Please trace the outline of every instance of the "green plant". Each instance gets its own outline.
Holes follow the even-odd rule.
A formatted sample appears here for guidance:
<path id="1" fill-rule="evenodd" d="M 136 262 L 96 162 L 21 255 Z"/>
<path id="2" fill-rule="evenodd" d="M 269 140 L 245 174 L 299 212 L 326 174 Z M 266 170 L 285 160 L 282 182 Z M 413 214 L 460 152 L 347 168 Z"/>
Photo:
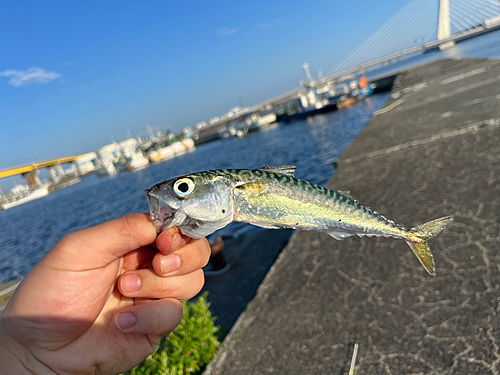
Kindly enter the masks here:
<path id="1" fill-rule="evenodd" d="M 206 292 L 193 303 L 187 303 L 183 302 L 184 315 L 176 330 L 166 337 L 162 339 L 155 353 L 149 356 L 139 365 L 126 373 L 126 375 L 144 375 L 148 374 L 169 375 L 178 375 L 198 373 L 207 365 L 214 356 L 220 345 L 216 335 L 220 328 L 214 324 L 216 318 L 212 317 L 206 297 L 208 293 Z"/>

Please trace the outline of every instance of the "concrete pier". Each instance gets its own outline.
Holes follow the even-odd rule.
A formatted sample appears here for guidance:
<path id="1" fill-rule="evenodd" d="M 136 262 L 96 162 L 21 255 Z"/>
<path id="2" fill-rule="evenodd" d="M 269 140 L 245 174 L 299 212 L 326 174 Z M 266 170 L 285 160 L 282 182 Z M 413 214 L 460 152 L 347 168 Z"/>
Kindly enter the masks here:
<path id="1" fill-rule="evenodd" d="M 310 232 L 296 232 L 270 270 L 253 300 L 239 318 L 216 357 L 206 370 L 205 374 L 348 374 L 354 343 L 360 345 L 354 374 L 498 374 L 500 370 L 500 132 L 500 61 L 463 59 L 436 61 L 404 72 L 396 79 L 391 99 L 350 146 L 338 162 L 338 169 L 328 186 L 340 190 L 350 190 L 359 201 L 407 228 L 444 215 L 452 215 L 455 219 L 444 232 L 429 242 L 436 261 L 437 277 L 432 277 L 427 274 L 404 241 L 384 238 L 349 238 L 340 242 L 326 235 Z"/>

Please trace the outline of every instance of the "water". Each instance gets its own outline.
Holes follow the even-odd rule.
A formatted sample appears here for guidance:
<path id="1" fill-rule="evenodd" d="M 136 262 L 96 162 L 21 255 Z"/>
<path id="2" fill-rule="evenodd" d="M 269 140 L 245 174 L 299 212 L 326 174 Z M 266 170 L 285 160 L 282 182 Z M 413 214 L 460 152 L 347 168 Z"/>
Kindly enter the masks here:
<path id="1" fill-rule="evenodd" d="M 113 219 L 132 212 L 147 212 L 149 208 L 144 193 L 145 189 L 162 180 L 193 171 L 224 168 L 256 168 L 273 165 L 297 165 L 297 177 L 325 185 L 334 172 L 333 163 L 369 121 L 374 111 L 381 108 L 388 98 L 388 93 L 371 97 L 348 110 L 333 112 L 253 134 L 241 139 L 218 141 L 203 145 L 191 152 L 178 157 L 136 172 L 128 172 L 111 177 L 90 176 L 83 178 L 80 184 L 56 192 L 44 198 L 4 211 L 0 211 L 0 283 L 26 275 L 48 250 L 52 247 L 66 234 Z M 259 229 L 245 224 L 230 224 L 225 230 L 245 234 Z"/>
<path id="2" fill-rule="evenodd" d="M 257 168 L 262 166 L 292 164 L 298 166 L 296 176 L 324 185 L 334 172 L 333 163 L 369 121 L 374 111 L 382 107 L 388 98 L 388 94 L 372 96 L 348 110 L 318 116 L 283 127 L 278 127 L 237 140 L 213 142 L 202 146 L 190 153 L 134 173 L 126 173 L 113 177 L 100 178 L 95 176 L 85 177 L 80 184 L 54 193 L 46 197 L 6 211 L 0 211 L 0 283 L 26 275 L 48 250 L 66 234 L 113 219 L 132 212 L 147 212 L 148 207 L 144 194 L 145 189 L 162 180 L 192 171 L 223 168 Z M 500 58 L 500 30 L 458 43 L 455 48 L 445 51 L 438 51 L 415 56 L 388 67 L 372 72 L 376 76 L 439 58 L 480 57 Z M 240 224 L 231 224 L 227 230 L 245 233 L 256 229 L 251 226 Z"/>

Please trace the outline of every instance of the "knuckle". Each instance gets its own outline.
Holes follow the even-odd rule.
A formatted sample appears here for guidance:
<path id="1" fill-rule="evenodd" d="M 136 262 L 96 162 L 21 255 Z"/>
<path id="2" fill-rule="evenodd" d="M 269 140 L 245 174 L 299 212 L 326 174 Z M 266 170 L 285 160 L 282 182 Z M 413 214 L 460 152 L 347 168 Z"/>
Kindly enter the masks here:
<path id="1" fill-rule="evenodd" d="M 155 298 L 175 298 L 188 299 L 193 297 L 199 293 L 203 287 L 205 282 L 204 272 L 200 267 L 198 269 L 188 274 L 180 276 L 175 276 L 163 278 L 155 278 L 154 284 L 149 289 L 149 296 Z"/>
<path id="2" fill-rule="evenodd" d="M 156 309 L 157 310 L 155 315 L 156 319 L 153 320 L 152 323 L 154 326 L 154 328 L 153 328 L 155 332 L 162 332 L 163 328 L 163 324 L 162 323 L 164 319 L 163 320 L 163 315 L 165 315 L 164 311 L 163 310 L 165 309 L 161 309 L 161 306 L 157 304 Z"/>
<path id="3" fill-rule="evenodd" d="M 156 237 L 156 230 L 153 231 L 153 226 L 148 221 L 145 214 L 136 213 L 132 213 L 121 217 L 118 219 L 119 225 L 119 233 L 126 241 L 130 241 L 136 245 L 134 246 L 143 246 L 153 242 Z"/>
<path id="4" fill-rule="evenodd" d="M 211 251 L 211 247 L 207 239 L 205 238 L 201 239 L 200 240 L 200 247 L 203 252 L 204 252 L 206 257 L 210 257 Z"/>
<path id="5" fill-rule="evenodd" d="M 208 242 L 205 238 L 197 240 L 193 243 L 194 251 L 196 255 L 197 264 L 201 267 L 203 267 L 207 265 L 211 254 L 211 248 Z"/>
<path id="6" fill-rule="evenodd" d="M 179 323 L 182 318 L 183 311 L 182 306 L 179 302 L 175 302 L 171 301 L 167 303 L 163 301 L 158 303 L 157 304 L 157 314 L 156 312 L 157 319 L 152 323 L 154 332 L 159 333 L 163 336 L 171 332 Z"/>
<path id="7" fill-rule="evenodd" d="M 55 247 L 62 249 L 66 252 L 71 253 L 81 247 L 91 246 L 90 245 L 89 237 L 85 235 L 83 231 L 76 231 L 65 236 L 59 241 Z"/>
<path id="8" fill-rule="evenodd" d="M 204 285 L 205 279 L 203 270 L 199 269 L 200 270 L 195 271 L 195 279 L 193 284 L 194 288 L 194 292 L 193 296 L 199 293 L 203 287 Z"/>
<path id="9" fill-rule="evenodd" d="M 69 234 L 68 234 L 61 239 L 58 243 L 59 246 L 64 247 L 68 246 L 68 245 L 78 241 L 79 233 L 77 232 L 73 232 Z"/>
<path id="10" fill-rule="evenodd" d="M 166 279 L 161 279 L 159 280 L 160 282 L 158 286 L 157 291 L 160 296 L 169 295 L 174 295 L 180 291 L 180 285 L 171 281 L 169 278 L 164 278 Z"/>
<path id="11" fill-rule="evenodd" d="M 142 220 L 142 215 L 135 213 L 131 213 L 133 214 L 128 214 L 120 218 L 122 226 L 122 231 L 121 233 L 126 236 L 130 236 L 131 235 L 131 231 L 137 228 L 140 224 L 141 218 Z"/>
<path id="12" fill-rule="evenodd" d="M 182 259 L 181 263 L 186 267 L 185 270 L 193 270 L 197 269 L 201 267 L 204 261 L 204 257 L 202 253 L 197 246 L 192 245 L 188 245 L 185 249 L 187 250 L 182 253 Z"/>

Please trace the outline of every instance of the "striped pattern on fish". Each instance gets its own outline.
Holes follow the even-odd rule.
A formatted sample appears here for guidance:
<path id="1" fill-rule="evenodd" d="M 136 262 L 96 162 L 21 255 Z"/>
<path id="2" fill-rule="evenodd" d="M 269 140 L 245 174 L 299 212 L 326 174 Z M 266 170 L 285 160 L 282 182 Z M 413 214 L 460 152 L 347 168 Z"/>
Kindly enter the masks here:
<path id="1" fill-rule="evenodd" d="M 255 169 L 223 169 L 193 173 L 161 182 L 146 191 L 152 217 L 159 231 L 177 225 L 183 234 L 196 238 L 204 237 L 234 221 L 248 223 L 266 228 L 291 228 L 324 232 L 338 240 L 354 235 L 363 236 L 380 236 L 404 239 L 416 255 L 424 267 L 431 275 L 435 275 L 435 267 L 432 255 L 427 245 L 427 239 L 443 230 L 452 219 L 447 216 L 411 229 L 406 229 L 369 208 L 361 204 L 347 192 L 331 190 L 307 181 L 295 178 L 295 166 L 280 166 Z"/>

